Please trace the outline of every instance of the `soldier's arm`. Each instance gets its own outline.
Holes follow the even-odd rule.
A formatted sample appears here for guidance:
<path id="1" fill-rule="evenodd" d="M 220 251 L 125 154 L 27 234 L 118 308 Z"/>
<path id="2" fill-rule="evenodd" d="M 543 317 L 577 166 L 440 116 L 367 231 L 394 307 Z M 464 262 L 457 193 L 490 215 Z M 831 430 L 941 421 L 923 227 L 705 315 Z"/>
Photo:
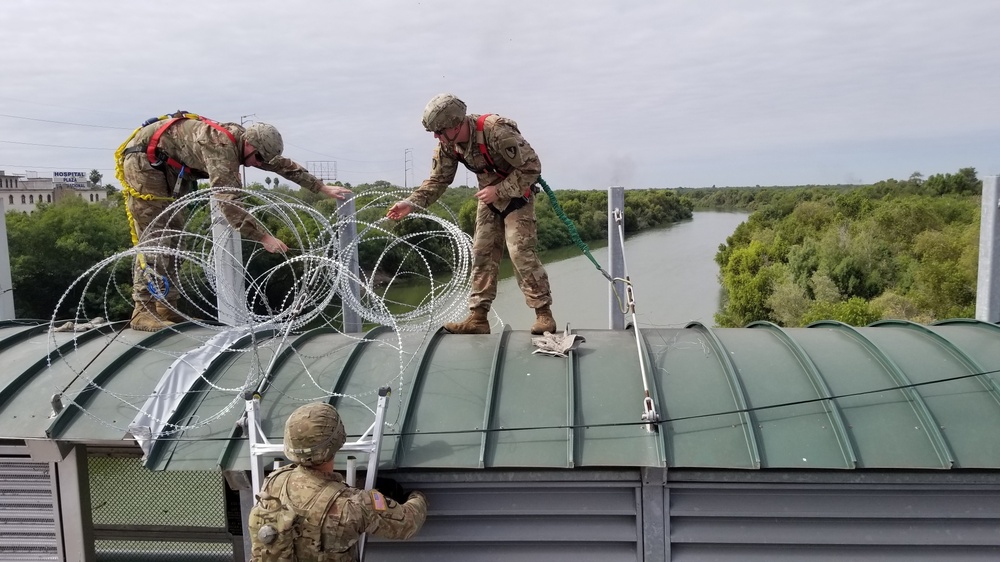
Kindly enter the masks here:
<path id="1" fill-rule="evenodd" d="M 269 162 L 262 162 L 258 167 L 261 169 L 275 173 L 288 180 L 315 193 L 319 193 L 324 184 L 321 180 L 307 171 L 303 166 L 289 159 L 282 156 L 277 156 Z"/>
<path id="2" fill-rule="evenodd" d="M 447 188 L 454 180 L 457 171 L 458 161 L 440 142 L 435 149 L 432 158 L 432 165 L 430 177 L 423 182 L 406 200 L 421 208 L 425 208 L 437 201 Z"/>
<path id="3" fill-rule="evenodd" d="M 363 504 L 366 516 L 365 525 L 365 532 L 373 534 L 380 537 L 392 539 L 408 539 L 412 537 L 420 530 L 427 516 L 427 499 L 422 493 L 417 491 L 411 492 L 406 502 L 401 504 L 383 495 L 376 490 L 366 490 L 359 497 Z"/>
<path id="4" fill-rule="evenodd" d="M 211 187 L 228 188 L 240 188 L 242 184 L 239 174 L 240 161 L 237 147 L 233 145 L 232 141 L 213 129 L 201 144 L 201 156 Z M 239 231 L 243 237 L 259 242 L 268 233 L 245 209 L 238 201 L 238 194 L 234 192 L 223 192 L 215 196 L 220 203 L 221 210 L 228 223 Z"/>
<path id="5" fill-rule="evenodd" d="M 512 199 L 522 196 L 537 180 L 541 172 L 541 166 L 539 158 L 530 145 L 517 130 L 503 125 L 499 123 L 491 132 L 488 142 L 491 149 L 500 155 L 513 168 L 512 172 L 496 186 L 498 196 L 502 199 Z"/>

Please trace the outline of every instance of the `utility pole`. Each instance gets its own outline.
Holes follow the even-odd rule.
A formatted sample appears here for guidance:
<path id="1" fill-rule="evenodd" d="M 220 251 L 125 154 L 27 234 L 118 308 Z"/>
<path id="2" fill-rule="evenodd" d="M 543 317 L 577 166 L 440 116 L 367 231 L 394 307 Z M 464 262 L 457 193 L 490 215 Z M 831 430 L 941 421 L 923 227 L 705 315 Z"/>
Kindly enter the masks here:
<path id="1" fill-rule="evenodd" d="M 240 115 L 240 124 L 242 128 L 247 119 L 253 117 L 257 116 L 254 114 L 250 114 L 246 115 Z M 242 186 L 245 190 L 246 186 L 246 167 L 244 164 L 242 171 Z"/>
<path id="2" fill-rule="evenodd" d="M 412 170 L 413 161 L 412 160 L 412 148 L 408 148 L 404 150 L 404 188 L 408 188 L 408 174 L 410 170 Z"/>
<path id="3" fill-rule="evenodd" d="M 10 320 L 15 318 L 13 294 L 8 242 L 6 231 L 5 210 L 3 201 L 0 198 L 0 320 Z"/>

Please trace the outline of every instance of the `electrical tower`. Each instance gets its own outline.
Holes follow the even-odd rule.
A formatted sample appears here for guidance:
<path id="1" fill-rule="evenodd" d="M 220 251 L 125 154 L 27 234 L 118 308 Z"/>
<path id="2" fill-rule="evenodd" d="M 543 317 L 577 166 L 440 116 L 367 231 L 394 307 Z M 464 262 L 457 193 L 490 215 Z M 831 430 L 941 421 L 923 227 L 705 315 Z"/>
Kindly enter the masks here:
<path id="1" fill-rule="evenodd" d="M 337 181 L 337 161 L 307 161 L 306 166 L 308 171 L 322 181 Z"/>

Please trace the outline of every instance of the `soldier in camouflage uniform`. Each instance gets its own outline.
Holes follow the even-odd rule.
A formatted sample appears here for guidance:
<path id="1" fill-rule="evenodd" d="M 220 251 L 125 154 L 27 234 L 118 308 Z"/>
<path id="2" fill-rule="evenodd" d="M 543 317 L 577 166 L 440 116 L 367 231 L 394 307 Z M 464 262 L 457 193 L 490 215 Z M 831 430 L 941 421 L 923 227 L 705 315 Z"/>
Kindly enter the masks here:
<path id="1" fill-rule="evenodd" d="M 534 334 L 556 331 L 556 324 L 551 311 L 552 298 L 547 274 L 536 253 L 537 233 L 533 187 L 541 172 L 540 162 L 535 152 L 520 134 L 515 121 L 496 115 L 466 115 L 466 104 L 451 94 L 441 94 L 431 99 L 424 111 L 423 124 L 439 141 L 433 155 L 431 175 L 408 198 L 393 205 L 386 214 L 390 219 L 398 220 L 410 213 L 414 207 L 425 208 L 436 201 L 453 181 L 459 164 L 476 173 L 478 182 L 476 196 L 479 200 L 473 246 L 472 289 L 469 302 L 470 314 L 464 321 L 445 324 L 444 328 L 451 333 L 487 334 L 490 330 L 487 314 L 496 295 L 499 267 L 505 243 L 510 255 L 520 288 L 529 307 L 535 309 L 536 319 L 530 330 Z"/>
<path id="2" fill-rule="evenodd" d="M 241 187 L 240 166 L 251 166 L 275 173 L 314 192 L 341 199 L 352 192 L 345 188 L 326 185 L 295 162 L 281 156 L 283 141 L 274 126 L 256 122 L 246 128 L 233 123 L 218 123 L 179 111 L 173 119 L 156 121 L 139 129 L 127 144 L 122 157 L 127 205 L 139 241 L 162 236 L 165 231 L 182 232 L 185 217 L 177 214 L 154 221 L 171 202 L 197 188 L 197 181 L 206 178 L 212 187 Z M 179 290 L 167 290 L 165 299 L 154 298 L 148 287 L 145 273 L 137 260 L 132 294 L 135 306 L 130 325 L 135 330 L 154 331 L 185 319 L 177 311 Z M 267 252 L 286 252 L 287 246 L 267 231 L 235 201 L 237 193 L 219 195 L 223 216 L 246 238 L 260 242 Z M 171 287 L 177 287 L 179 263 L 175 256 L 160 255 L 151 257 L 147 262 L 157 283 L 165 276 Z M 169 245 L 179 250 L 183 236 L 167 236 L 158 241 L 158 245 Z M 156 140 L 152 156 L 146 151 L 154 136 Z"/>
<path id="3" fill-rule="evenodd" d="M 357 560 L 357 543 L 362 533 L 370 533 L 380 537 L 394 539 L 410 539 L 420 530 L 427 516 L 427 499 L 420 491 L 412 491 L 404 503 L 399 503 L 376 490 L 361 490 L 347 486 L 340 474 L 334 471 L 334 455 L 346 441 L 345 429 L 335 408 L 327 403 L 317 402 L 298 407 L 285 422 L 284 448 L 287 458 L 296 464 L 276 470 L 264 480 L 257 504 L 251 511 L 249 521 L 253 562 L 296 560 L 300 562 L 344 562 Z M 274 523 L 267 524 L 268 502 L 276 505 L 278 501 L 285 506 L 291 507 L 297 515 L 297 531 L 289 528 L 285 537 L 280 537 Z"/>

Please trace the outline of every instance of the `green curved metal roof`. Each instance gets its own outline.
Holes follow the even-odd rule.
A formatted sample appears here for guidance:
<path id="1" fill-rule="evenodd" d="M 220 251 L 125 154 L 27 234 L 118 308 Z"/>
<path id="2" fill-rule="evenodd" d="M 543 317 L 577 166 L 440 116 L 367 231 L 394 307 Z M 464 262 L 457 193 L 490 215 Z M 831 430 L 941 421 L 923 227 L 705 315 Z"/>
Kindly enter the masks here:
<path id="1" fill-rule="evenodd" d="M 297 405 L 330 391 L 347 396 L 333 398 L 351 435 L 360 435 L 372 421 L 377 388 L 388 382 L 392 389 L 381 457 L 381 467 L 430 469 L 628 467 L 835 469 L 1000 469 L 1000 326 L 971 320 L 950 320 L 927 326 L 901 321 L 883 321 L 859 329 L 829 320 L 793 330 L 762 322 L 736 329 L 710 328 L 695 322 L 683 328 L 642 330 L 638 346 L 634 331 L 576 330 L 586 340 L 567 359 L 534 354 L 529 332 L 508 330 L 488 335 L 453 335 L 440 332 L 398 334 L 384 327 L 353 337 L 322 328 L 282 341 L 269 329 L 238 337 L 231 349 L 217 353 L 190 387 L 172 390 L 169 423 L 198 427 L 152 440 L 145 464 L 154 469 L 249 469 L 249 448 L 238 424 L 244 412 L 243 388 L 251 374 L 271 365 L 269 382 L 260 386 L 262 427 L 270 439 L 280 440 L 283 421 Z M 189 323 L 153 334 L 125 331 L 123 339 L 110 326 L 80 334 L 48 332 L 48 322 L 8 321 L 0 324 L 0 439 L 53 440 L 102 445 L 133 444 L 126 429 L 173 363 L 211 338 L 216 331 Z M 644 396 L 642 365 L 649 374 L 650 396 L 662 420 L 657 431 L 648 431 L 641 418 Z M 55 416 L 49 399 L 58 391 L 67 405 Z"/>

